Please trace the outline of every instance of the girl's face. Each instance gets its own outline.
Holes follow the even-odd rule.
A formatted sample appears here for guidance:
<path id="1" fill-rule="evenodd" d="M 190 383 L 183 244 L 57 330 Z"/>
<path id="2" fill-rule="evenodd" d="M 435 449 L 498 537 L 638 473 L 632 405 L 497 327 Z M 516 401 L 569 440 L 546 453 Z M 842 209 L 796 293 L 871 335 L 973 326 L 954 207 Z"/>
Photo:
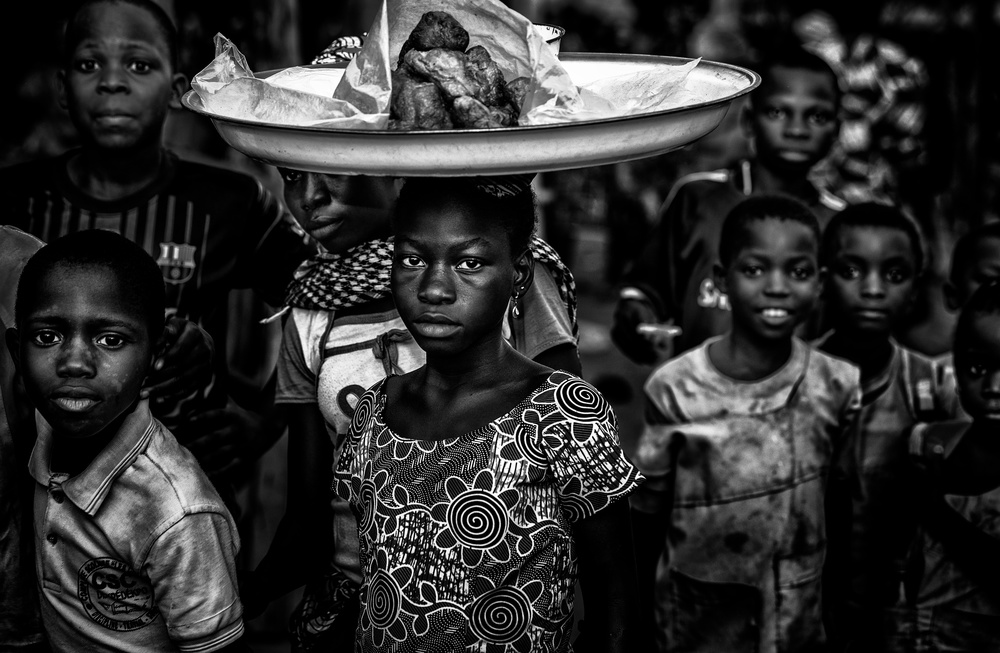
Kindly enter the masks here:
<path id="1" fill-rule="evenodd" d="M 830 267 L 829 294 L 838 328 L 857 333 L 866 333 L 888 336 L 893 326 L 913 302 L 917 269 L 912 243 L 906 233 L 898 229 L 882 227 L 850 227 L 840 229 L 836 256 Z"/>
<path id="2" fill-rule="evenodd" d="M 977 315 L 957 340 L 955 350 L 955 369 L 961 403 L 966 412 L 975 420 L 985 419 L 993 421 L 1000 421 L 1000 314 Z"/>
<path id="3" fill-rule="evenodd" d="M 284 184 L 284 198 L 289 209 L 305 231 L 331 253 L 340 254 L 365 242 L 389 235 L 389 211 L 397 193 L 390 178 L 330 175 L 279 168 Z"/>
<path id="4" fill-rule="evenodd" d="M 804 225 L 794 221 L 767 218 L 753 221 L 746 231 L 745 243 L 737 253 L 730 265 L 718 279 L 729 297 L 732 310 L 733 329 L 759 340 L 787 340 L 793 335 L 795 327 L 805 319 L 814 306 L 822 286 L 822 280 L 817 262 L 818 244 L 814 233 Z"/>
<path id="5" fill-rule="evenodd" d="M 507 234 L 495 220 L 477 217 L 469 208 L 445 198 L 413 210 L 396 221 L 395 245 L 391 283 L 395 302 L 402 319 L 418 343 L 429 355 L 440 354 L 451 356 L 464 352 L 477 345 L 501 337 L 501 327 L 509 301 L 516 284 L 523 284 L 527 278 L 526 254 L 513 261 Z"/>

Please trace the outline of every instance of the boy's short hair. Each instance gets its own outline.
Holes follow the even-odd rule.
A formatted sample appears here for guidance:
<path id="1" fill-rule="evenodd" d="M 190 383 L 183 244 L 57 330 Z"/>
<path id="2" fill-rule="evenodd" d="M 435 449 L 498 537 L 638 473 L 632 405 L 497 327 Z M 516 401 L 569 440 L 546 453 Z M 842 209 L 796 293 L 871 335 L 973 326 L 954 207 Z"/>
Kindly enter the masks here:
<path id="1" fill-rule="evenodd" d="M 978 227 L 961 236 L 953 249 L 949 276 L 949 280 L 953 285 L 958 286 L 962 283 L 963 277 L 969 265 L 974 263 L 972 255 L 977 242 L 991 238 L 1000 239 L 1000 222 L 989 222 Z"/>
<path id="2" fill-rule="evenodd" d="M 177 70 L 179 63 L 179 39 L 177 30 L 171 18 L 161 6 L 151 0 L 84 0 L 74 7 L 67 18 L 63 41 L 63 56 L 64 66 L 69 64 L 68 58 L 80 38 L 75 32 L 78 17 L 87 8 L 100 4 L 126 4 L 145 10 L 152 16 L 168 47 L 169 60 L 173 69 Z"/>
<path id="3" fill-rule="evenodd" d="M 757 66 L 762 78 L 761 84 L 754 95 L 761 95 L 773 77 L 770 73 L 774 68 L 782 67 L 790 69 L 803 70 L 824 74 L 830 77 L 835 96 L 835 103 L 839 105 L 841 94 L 839 79 L 836 73 L 829 63 L 819 56 L 806 50 L 799 43 L 780 40 L 773 45 L 763 51 L 761 59 Z"/>
<path id="4" fill-rule="evenodd" d="M 407 179 L 400 191 L 392 217 L 394 223 L 407 215 L 416 207 L 448 197 L 453 198 L 459 203 L 470 206 L 477 215 L 483 215 L 502 224 L 508 238 L 512 256 L 519 256 L 528 246 L 536 226 L 536 196 L 530 184 L 519 178 L 492 177 L 487 184 L 475 178 L 439 178 L 423 177 Z"/>
<path id="5" fill-rule="evenodd" d="M 162 335 L 165 322 L 165 290 L 162 273 L 153 258 L 140 247 L 117 233 L 95 229 L 81 231 L 65 235 L 38 250 L 25 265 L 19 281 L 15 303 L 15 322 L 20 326 L 31 303 L 38 294 L 38 285 L 48 273 L 58 268 L 102 268 L 113 273 L 128 296 L 140 309 L 153 343 Z"/>
<path id="6" fill-rule="evenodd" d="M 969 300 L 962 308 L 956 327 L 954 335 L 954 352 L 960 351 L 958 344 L 966 342 L 971 325 L 975 318 L 983 316 L 1000 315 L 1000 280 L 994 280 L 980 286 L 972 295 Z"/>
<path id="7" fill-rule="evenodd" d="M 727 215 L 722 226 L 719 244 L 719 261 L 723 267 L 729 267 L 742 247 L 751 223 L 770 219 L 795 222 L 804 226 L 814 234 L 818 248 L 820 240 L 820 226 L 814 214 L 801 202 L 788 196 L 778 195 L 761 195 L 745 199 L 735 206 Z"/>
<path id="8" fill-rule="evenodd" d="M 821 250 L 821 263 L 827 267 L 831 266 L 837 254 L 840 233 L 847 228 L 878 228 L 895 229 L 905 234 L 910 241 L 915 263 L 917 277 L 924 271 L 925 253 L 924 239 L 915 221 L 893 206 L 871 202 L 850 205 L 832 218 L 824 231 Z"/>

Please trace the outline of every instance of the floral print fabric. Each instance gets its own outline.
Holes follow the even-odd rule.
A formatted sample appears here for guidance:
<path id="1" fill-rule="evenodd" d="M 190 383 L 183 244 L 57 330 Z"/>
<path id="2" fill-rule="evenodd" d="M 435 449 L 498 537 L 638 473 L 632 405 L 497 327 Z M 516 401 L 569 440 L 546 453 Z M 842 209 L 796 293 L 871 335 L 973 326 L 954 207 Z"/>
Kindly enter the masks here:
<path id="1" fill-rule="evenodd" d="M 383 382 L 368 391 L 358 404 L 350 432 L 350 440 L 338 463 L 335 488 L 358 515 L 362 565 L 365 571 L 357 647 L 358 651 L 431 652 L 569 651 L 577 567 L 571 526 L 630 493 L 642 478 L 620 449 L 615 415 L 595 388 L 566 372 L 553 372 L 546 381 L 513 409 L 484 427 L 455 438 L 438 441 L 408 440 L 394 433 L 385 423 Z"/>

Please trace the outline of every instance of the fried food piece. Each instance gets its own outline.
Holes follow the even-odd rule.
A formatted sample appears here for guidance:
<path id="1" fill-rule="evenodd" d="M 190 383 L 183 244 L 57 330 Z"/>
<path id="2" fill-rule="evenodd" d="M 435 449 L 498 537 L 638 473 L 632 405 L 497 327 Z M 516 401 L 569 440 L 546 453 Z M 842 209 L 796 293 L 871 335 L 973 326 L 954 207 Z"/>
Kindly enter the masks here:
<path id="1" fill-rule="evenodd" d="M 455 99 L 452 105 L 451 111 L 455 127 L 475 129 L 482 129 L 499 128 L 504 126 L 491 115 L 491 109 L 471 96 L 462 96 Z"/>
<path id="2" fill-rule="evenodd" d="M 517 115 L 513 109 L 507 105 L 502 107 L 488 107 L 490 114 L 492 120 L 496 122 L 501 126 L 506 127 L 517 126 Z"/>
<path id="3" fill-rule="evenodd" d="M 506 89 L 510 104 L 515 111 L 515 116 L 519 117 L 520 111 L 529 88 L 531 80 L 527 77 L 519 77 L 506 84 Z"/>
<path id="4" fill-rule="evenodd" d="M 426 51 L 412 50 L 406 54 L 404 63 L 419 76 L 435 83 L 441 91 L 447 104 L 460 96 L 471 96 L 475 97 L 480 90 L 479 84 L 469 75 L 466 65 L 465 53 L 438 48 Z"/>
<path id="5" fill-rule="evenodd" d="M 431 11 L 423 15 L 401 48 L 399 58 L 399 63 L 403 61 L 406 54 L 411 50 L 426 51 L 440 48 L 463 52 L 468 48 L 469 40 L 469 34 L 461 24 L 447 12 Z"/>
<path id="6" fill-rule="evenodd" d="M 438 89 L 434 83 L 420 80 L 411 75 L 407 69 L 401 66 L 392 73 L 392 93 L 390 105 L 389 129 L 398 131 L 451 129 L 453 125 L 451 117 Z"/>
<path id="7" fill-rule="evenodd" d="M 498 107 L 509 103 L 504 77 L 499 67 L 492 59 L 488 51 L 482 46 L 475 46 L 466 52 L 468 74 L 480 85 L 480 91 L 476 94 L 476 98 L 483 103 L 492 107 Z"/>

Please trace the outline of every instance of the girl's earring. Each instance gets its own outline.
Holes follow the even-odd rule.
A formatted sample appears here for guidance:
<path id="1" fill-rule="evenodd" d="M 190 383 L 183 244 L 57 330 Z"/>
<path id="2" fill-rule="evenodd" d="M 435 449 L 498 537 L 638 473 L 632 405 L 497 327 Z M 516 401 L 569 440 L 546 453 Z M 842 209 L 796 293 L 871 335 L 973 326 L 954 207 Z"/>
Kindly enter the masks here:
<path id="1" fill-rule="evenodd" d="M 525 289 L 523 286 L 515 289 L 513 297 L 512 317 L 516 319 L 521 319 L 523 315 L 520 305 L 521 296 Z"/>

